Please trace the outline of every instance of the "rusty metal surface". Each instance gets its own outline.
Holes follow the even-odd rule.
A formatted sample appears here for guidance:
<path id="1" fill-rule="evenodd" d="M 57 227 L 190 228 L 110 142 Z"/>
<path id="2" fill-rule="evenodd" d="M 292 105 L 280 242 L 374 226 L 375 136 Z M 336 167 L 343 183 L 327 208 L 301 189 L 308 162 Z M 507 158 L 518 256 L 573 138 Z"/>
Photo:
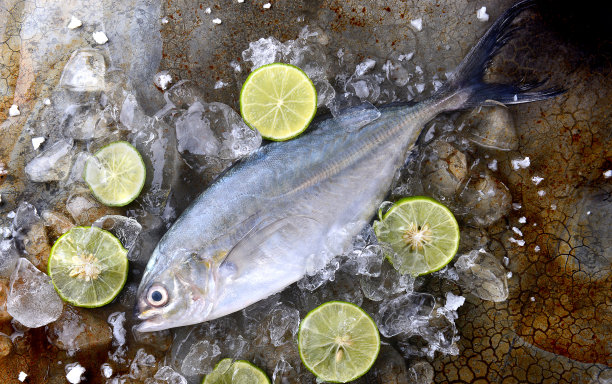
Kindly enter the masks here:
<path id="1" fill-rule="evenodd" d="M 610 244 L 595 244 L 593 239 L 611 240 L 605 229 L 591 227 L 584 222 L 583 207 L 601 208 L 612 201 L 612 187 L 602 172 L 612 168 L 612 64 L 605 50 L 607 42 L 597 35 L 586 46 L 583 40 L 571 40 L 556 28 L 554 11 L 529 14 L 529 26 L 496 64 L 492 77 L 515 78 L 534 71 L 569 89 L 558 99 L 510 108 L 516 120 L 520 143 L 518 151 L 507 152 L 496 174 L 510 189 L 513 201 L 522 207 L 488 228 L 489 248 L 500 256 L 505 253 L 510 259 L 509 299 L 502 303 L 485 302 L 468 294 L 466 304 L 458 310 L 459 356 L 436 356 L 433 361 L 435 383 L 612 383 L 612 284 Z M 24 198 L 41 207 L 61 205 L 67 196 L 56 196 L 57 186 L 34 185 L 25 179 L 23 167 L 34 155 L 30 142 L 34 130 L 45 131 L 36 124 L 44 99 L 57 84 L 61 70 L 74 49 L 92 45 L 90 30 L 68 35 L 62 30 L 67 16 L 74 12 L 111 32 L 117 19 L 125 22 L 106 48 L 113 64 L 126 70 L 139 90 L 138 99 L 153 113 L 162 103 L 162 96 L 153 88 L 151 78 L 158 68 L 170 70 L 182 79 L 192 80 L 203 89 L 207 100 L 224 102 L 236 108 L 240 86 L 248 73 L 240 55 L 250 42 L 271 35 L 282 41 L 296 38 L 303 25 L 317 26 L 328 33 L 327 55 L 333 56 L 340 48 L 350 47 L 357 63 L 367 57 L 386 58 L 398 53 L 415 52 L 414 60 L 421 64 L 428 77 L 452 70 L 490 24 L 478 23 L 473 12 L 482 5 L 469 1 L 413 1 L 283 0 L 272 2 L 271 10 L 263 10 L 261 0 L 239 4 L 234 1 L 129 1 L 119 6 L 108 0 L 102 2 L 1 0 L 0 5 L 0 159 L 9 173 L 0 181 L 2 219 Z M 0 358 L 0 380 L 12 384 L 21 369 L 30 371 L 29 383 L 64 382 L 63 369 L 58 369 L 56 360 L 67 357 L 46 342 L 44 329 L 29 330 L 9 357 Z M 523 227 L 525 246 L 508 245 L 508 229 L 524 216 L 529 224 Z M 433 276 L 420 289 L 441 292 L 456 289 L 446 281 Z M 100 349 L 87 358 L 86 367 L 99 373 L 98 362 L 105 360 L 108 350 Z M 515 171 L 509 165 L 518 154 L 531 157 L 532 167 Z M 485 2 L 494 20 L 512 1 Z M 418 33 L 407 26 L 408 21 L 423 16 L 424 30 Z M 224 22 L 214 26 L 205 11 L 209 6 Z M 138 23 L 155 21 L 146 33 L 135 33 Z M 8 118 L 10 104 L 18 104 L 22 115 Z M 597 248 L 605 257 L 600 260 L 589 260 L 589 251 Z M 230 65 L 231 60 L 242 64 L 243 70 L 237 74 Z M 0 323 L 0 332 L 11 334 L 10 323 Z M 530 181 L 534 174 L 545 178 L 538 186 Z M 219 79 L 230 84 L 219 90 L 213 86 Z M 109 312 L 101 309 L 97 316 L 104 318 Z M 135 60 L 148 60 L 140 65 L 129 64 Z M 165 15 L 169 23 L 159 22 Z"/>

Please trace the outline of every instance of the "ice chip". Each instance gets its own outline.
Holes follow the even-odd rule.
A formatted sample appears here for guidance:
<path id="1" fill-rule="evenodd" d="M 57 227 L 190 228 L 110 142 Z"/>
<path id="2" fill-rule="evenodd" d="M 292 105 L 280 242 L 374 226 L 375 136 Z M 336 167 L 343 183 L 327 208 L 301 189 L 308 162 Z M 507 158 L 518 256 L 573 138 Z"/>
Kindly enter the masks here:
<path id="1" fill-rule="evenodd" d="M 154 356 L 148 353 L 142 348 L 137 350 L 136 354 L 130 364 L 130 368 L 129 377 L 136 380 L 140 379 L 144 379 L 153 375 L 154 370 L 157 364 Z"/>
<path id="2" fill-rule="evenodd" d="M 25 168 L 25 172 L 30 180 L 36 182 L 46 182 L 63 180 L 68 176 L 72 159 L 72 154 L 73 142 L 70 140 L 62 139 L 49 147 L 42 152 L 28 163 Z"/>
<path id="3" fill-rule="evenodd" d="M 380 301 L 388 299 L 402 292 L 410 292 L 413 290 L 414 278 L 409 275 L 402 275 L 387 262 L 383 262 L 381 272 L 378 276 L 360 276 L 360 282 L 361 288 L 365 297 L 373 301 Z"/>
<path id="4" fill-rule="evenodd" d="M 181 372 L 187 376 L 206 374 L 212 371 L 214 359 L 221 354 L 220 349 L 216 342 L 212 343 L 208 340 L 200 340 L 191 346 L 189 351 L 183 360 L 181 366 Z"/>
<path id="5" fill-rule="evenodd" d="M 105 321 L 97 317 L 91 312 L 67 305 L 59 318 L 54 322 L 48 325 L 46 329 L 47 339 L 54 346 L 71 354 L 77 351 L 90 349 L 110 345 L 112 338 L 111 329 Z"/>
<path id="6" fill-rule="evenodd" d="M 112 368 L 108 363 L 105 363 L 101 365 L 101 372 L 104 378 L 109 378 L 111 377 L 113 373 L 113 369 Z"/>
<path id="7" fill-rule="evenodd" d="M 0 241 L 0 277 L 8 278 L 10 276 L 18 261 L 20 256 L 13 239 L 4 239 Z"/>
<path id="8" fill-rule="evenodd" d="M 464 296 L 459 296 L 455 295 L 451 292 L 447 292 L 446 295 L 446 299 L 445 308 L 451 311 L 455 311 L 464 304 L 465 300 Z"/>
<path id="9" fill-rule="evenodd" d="M 464 216 L 467 222 L 485 227 L 492 224 L 510 212 L 512 197 L 509 190 L 501 181 L 497 179 L 486 169 L 485 174 L 471 177 L 460 192 L 458 201 L 461 207 L 457 209 L 456 214 Z"/>
<path id="10" fill-rule="evenodd" d="M 458 284 L 465 290 L 484 300 L 496 302 L 501 302 L 506 300 L 508 296 L 508 289 L 506 272 L 500 262 L 494 256 L 487 252 L 474 250 L 467 254 L 459 256 L 455 264 L 455 268 L 459 276 Z"/>
<path id="11" fill-rule="evenodd" d="M 394 60 L 388 60 L 383 67 L 383 70 L 385 70 L 387 79 L 389 81 L 396 86 L 401 87 L 405 86 L 409 81 L 411 76 L 407 69 L 399 62 Z"/>
<path id="12" fill-rule="evenodd" d="M 31 262 L 24 258 L 19 259 L 10 279 L 10 288 L 7 300 L 7 311 L 16 320 L 27 327 L 32 328 L 36 328 L 51 323 L 59 318 L 63 309 L 63 302 L 57 294 L 51 283 L 51 279 L 44 273 L 38 270 Z"/>
<path id="13" fill-rule="evenodd" d="M 428 318 L 431 314 L 435 305 L 435 299 L 431 294 L 411 292 L 400 296 L 385 302 L 380 306 L 379 315 L 379 329 L 382 335 L 386 337 L 391 337 L 404 332 L 409 332 L 415 320 L 421 318 L 421 319 Z"/>
<path id="14" fill-rule="evenodd" d="M 92 225 L 106 230 L 110 232 L 118 238 L 125 249 L 131 250 L 135 244 L 142 230 L 142 226 L 134 219 L 119 215 L 107 215 L 95 221 Z"/>
<path id="15" fill-rule="evenodd" d="M 355 76 L 359 77 L 363 76 L 374 68 L 376 64 L 376 61 L 372 59 L 366 59 L 365 61 L 357 65 L 354 74 Z"/>
<path id="16" fill-rule="evenodd" d="M 218 158 L 224 160 L 235 160 L 248 155 L 261 146 L 261 137 L 258 132 L 249 128 L 232 108 L 222 103 L 209 103 L 203 104 L 196 101 L 189 108 L 186 114 L 176 120 L 176 129 L 179 152 L 188 152 L 195 155 L 203 155 Z"/>
<path id="17" fill-rule="evenodd" d="M 169 88 L 174 83 L 173 78 L 170 72 L 168 71 L 160 71 L 155 75 L 154 80 L 154 84 L 162 90 L 165 90 Z"/>
<path id="18" fill-rule="evenodd" d="M 293 341 L 297 333 L 300 320 L 300 315 L 297 309 L 281 304 L 273 309 L 268 317 L 268 327 L 270 331 L 270 340 L 274 346 L 279 346 L 287 342 Z"/>
<path id="19" fill-rule="evenodd" d="M 98 50 L 94 49 L 85 48 L 74 51 L 71 57 L 65 66 L 60 79 L 60 86 L 72 91 L 83 92 L 95 92 L 104 90 L 105 84 L 104 75 L 105 77 L 106 67 L 104 57 Z"/>
<path id="20" fill-rule="evenodd" d="M 155 379 L 160 380 L 166 383 L 171 384 L 187 384 L 187 380 L 180 374 L 175 371 L 172 367 L 166 366 L 161 366 L 158 370 L 154 376 Z"/>
<path id="21" fill-rule="evenodd" d="M 250 42 L 248 49 L 242 52 L 243 61 L 250 61 L 252 64 L 252 71 L 264 65 L 280 61 L 284 47 L 282 43 L 272 36 L 267 38 L 261 38 L 255 42 Z"/>

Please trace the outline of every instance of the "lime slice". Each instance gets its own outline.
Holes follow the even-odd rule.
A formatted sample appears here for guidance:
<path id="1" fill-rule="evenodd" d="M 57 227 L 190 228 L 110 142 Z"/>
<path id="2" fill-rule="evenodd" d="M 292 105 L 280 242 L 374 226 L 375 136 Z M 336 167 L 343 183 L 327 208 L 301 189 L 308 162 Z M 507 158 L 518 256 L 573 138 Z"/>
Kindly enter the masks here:
<path id="1" fill-rule="evenodd" d="M 48 273 L 56 290 L 62 299 L 75 306 L 94 308 L 102 306 L 112 301 L 121 290 L 126 281 L 128 268 L 127 251 L 116 237 L 106 231 L 96 227 L 73 227 L 56 241 L 51 250 L 48 262 Z"/>
<path id="2" fill-rule="evenodd" d="M 308 313 L 300 325 L 298 336 L 298 347 L 303 364 L 314 374 L 323 381 L 343 383 L 357 379 L 369 370 L 377 358 L 380 347 L 380 337 L 376 325 L 370 316 L 358 306 L 347 302 L 334 301 L 325 303 Z"/>
<path id="3" fill-rule="evenodd" d="M 110 206 L 124 206 L 133 201 L 139 194 L 145 184 L 146 170 L 143 160 L 139 152 L 130 144 L 124 141 L 116 141 L 100 149 L 86 163 L 83 176 L 95 197 L 104 204 Z"/>
<path id="4" fill-rule="evenodd" d="M 379 211 L 380 221 L 374 221 L 374 230 L 379 241 L 389 244 L 395 254 L 388 255 L 388 259 L 399 272 L 404 274 L 421 275 L 433 272 L 442 268 L 450 262 L 456 254 L 459 244 L 459 226 L 453 214 L 449 209 L 432 198 L 421 196 L 416 196 L 403 199 L 394 204 L 383 216 Z"/>
<path id="5" fill-rule="evenodd" d="M 270 140 L 281 141 L 295 137 L 305 130 L 316 113 L 317 101 L 317 94 L 313 83 L 303 71 L 297 67 L 288 64 L 274 63 L 259 68 L 249 75 L 242 87 L 240 95 L 240 108 L 243 119 L 252 129 L 258 130 L 263 137 Z"/>
<path id="6" fill-rule="evenodd" d="M 247 361 L 241 360 L 232 363 L 231 359 L 227 358 L 220 361 L 212 372 L 205 377 L 202 384 L 270 384 L 271 382 L 265 373 L 259 368 Z"/>

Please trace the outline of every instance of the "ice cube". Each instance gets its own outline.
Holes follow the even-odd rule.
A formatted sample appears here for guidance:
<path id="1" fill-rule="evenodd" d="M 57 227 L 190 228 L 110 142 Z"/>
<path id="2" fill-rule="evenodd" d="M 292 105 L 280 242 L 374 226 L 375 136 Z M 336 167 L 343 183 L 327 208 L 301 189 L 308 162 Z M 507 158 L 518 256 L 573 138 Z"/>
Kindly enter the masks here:
<path id="1" fill-rule="evenodd" d="M 458 284 L 468 292 L 473 294 L 481 299 L 496 302 L 501 302 L 506 300 L 508 296 L 508 289 L 506 272 L 500 262 L 491 254 L 483 250 L 475 250 L 467 254 L 459 256 L 455 264 L 455 268 L 459 276 Z"/>
<path id="2" fill-rule="evenodd" d="M 40 271 L 27 259 L 19 259 L 10 279 L 10 289 L 7 300 L 7 311 L 15 319 L 27 327 L 32 328 L 37 328 L 57 320 L 61 315 L 63 308 L 63 303 L 53 287 L 50 278 L 44 273 Z"/>
<path id="3" fill-rule="evenodd" d="M 89 140 L 106 136 L 110 133 L 107 126 L 107 111 L 101 110 L 98 105 L 80 104 L 72 104 L 65 109 L 62 117 L 61 128 L 65 135 L 75 140 Z"/>
<path id="4" fill-rule="evenodd" d="M 250 61 L 252 64 L 252 71 L 263 65 L 280 61 L 284 47 L 282 43 L 272 36 L 267 38 L 261 38 L 255 42 L 250 42 L 248 49 L 242 52 L 242 57 L 244 61 Z"/>
<path id="5" fill-rule="evenodd" d="M 104 57 L 98 50 L 94 49 L 85 48 L 74 51 L 71 57 L 65 66 L 60 79 L 60 86 L 72 91 L 83 92 L 95 92 L 104 90 L 105 84 L 105 79 L 104 79 L 106 68 Z"/>
<path id="6" fill-rule="evenodd" d="M 363 76 L 374 68 L 376 64 L 376 61 L 372 59 L 367 59 L 361 63 L 359 63 L 356 67 L 354 74 L 357 78 Z"/>
<path id="7" fill-rule="evenodd" d="M 361 288 L 365 297 L 373 301 L 379 301 L 388 299 L 402 292 L 411 292 L 413 288 L 414 278 L 409 275 L 403 275 L 401 274 L 387 262 L 383 262 L 381 272 L 378 276 L 360 276 L 360 282 Z"/>
<path id="8" fill-rule="evenodd" d="M 97 227 L 107 230 L 116 236 L 121 242 L 124 247 L 129 251 L 133 248 L 142 230 L 142 226 L 134 219 L 119 215 L 109 215 L 101 217 L 91 225 Z M 129 252 L 127 256 L 131 256 Z"/>
<path id="9" fill-rule="evenodd" d="M 342 268 L 353 273 L 351 274 L 358 275 L 373 276 L 375 277 L 380 275 L 384 256 L 382 248 L 378 245 L 370 245 L 362 249 L 357 249 L 348 254 L 348 259 Z"/>
<path id="10" fill-rule="evenodd" d="M 484 174 L 471 177 L 459 194 L 457 214 L 464 216 L 467 222 L 485 227 L 490 225 L 509 213 L 511 207 L 512 197 L 509 190 L 501 181 L 496 179 L 487 169 Z"/>
<path id="11" fill-rule="evenodd" d="M 110 314 L 107 321 L 112 328 L 113 338 L 113 345 L 118 347 L 123 346 L 126 342 L 126 331 L 124 325 L 126 318 L 125 312 L 115 312 Z"/>
<path id="12" fill-rule="evenodd" d="M 270 314 L 264 322 L 268 324 L 265 328 L 269 329 L 271 342 L 275 346 L 279 346 L 287 342 L 293 341 L 297 333 L 299 327 L 300 317 L 299 311 L 292 307 L 282 304 L 280 304 L 273 309 Z"/>
<path id="13" fill-rule="evenodd" d="M 335 258 L 328 262 L 327 263 L 328 255 L 321 255 L 317 257 L 310 257 L 307 263 L 307 273 L 297 284 L 300 289 L 310 291 L 312 292 L 324 284 L 328 281 L 333 281 L 335 277 L 335 273 L 339 269 L 340 263 L 340 258 Z"/>
<path id="14" fill-rule="evenodd" d="M 423 150 L 423 159 L 421 163 L 421 178 L 423 187 L 427 194 L 441 201 L 447 201 L 453 197 L 465 180 L 467 176 L 468 167 L 466 155 L 450 143 L 442 140 L 436 140 Z"/>
<path id="15" fill-rule="evenodd" d="M 200 340 L 191 346 L 189 351 L 182 361 L 180 371 L 187 376 L 206 374 L 212 371 L 214 359 L 221 354 L 220 348 L 216 341 L 212 342 L 208 340 Z"/>
<path id="16" fill-rule="evenodd" d="M 72 159 L 72 152 L 73 144 L 72 140 L 62 139 L 46 149 L 28 163 L 24 169 L 29 179 L 35 182 L 43 182 L 63 180 L 68 176 Z"/>
<path id="17" fill-rule="evenodd" d="M 153 375 L 153 373 L 157 364 L 154 356 L 148 353 L 142 348 L 137 350 L 135 357 L 131 360 L 130 367 L 129 377 L 133 379 L 144 379 Z"/>
<path id="18" fill-rule="evenodd" d="M 434 382 L 434 370 L 431 364 L 426 360 L 412 360 L 408 368 L 408 382 L 415 384 L 430 384 Z"/>
<path id="19" fill-rule="evenodd" d="M 484 107 L 473 113 L 466 123 L 469 128 L 465 131 L 469 140 L 482 147 L 504 151 L 514 150 L 518 148 L 519 142 L 514 119 L 507 107 L 497 106 L 491 107 Z"/>
<path id="20" fill-rule="evenodd" d="M 258 132 L 249 128 L 232 108 L 222 103 L 205 103 L 195 102 L 183 117 L 179 118 L 176 123 L 176 128 L 179 152 L 189 152 L 196 155 L 204 155 L 212 157 L 217 157 L 223 160 L 235 160 L 248 155 L 258 149 L 261 144 L 261 137 Z"/>
<path id="21" fill-rule="evenodd" d="M 401 333 L 408 332 L 412 329 L 414 322 L 419 320 L 428 318 L 431 314 L 435 305 L 435 299 L 431 294 L 423 293 L 411 292 L 385 302 L 380 306 L 378 323 L 381 334 L 386 337 L 391 337 Z"/>
<path id="22" fill-rule="evenodd" d="M 60 349 L 72 354 L 77 351 L 91 349 L 111 344 L 112 337 L 111 330 L 107 323 L 90 312 L 67 305 L 62 314 L 56 321 L 48 325 L 46 329 L 47 339 L 50 343 Z"/>
<path id="23" fill-rule="evenodd" d="M 8 278 L 10 276 L 14 269 L 20 256 L 13 239 L 4 239 L 0 241 L 0 277 Z"/>
<path id="24" fill-rule="evenodd" d="M 166 366 L 161 366 L 158 370 L 154 376 L 155 379 L 162 381 L 169 384 L 187 384 L 187 380 L 181 375 L 175 371 L 172 367 Z"/>
<path id="25" fill-rule="evenodd" d="M 386 73 L 387 80 L 396 86 L 401 87 L 405 86 L 408 82 L 410 80 L 411 76 L 407 69 L 399 62 L 394 60 L 388 60 L 383 67 Z"/>

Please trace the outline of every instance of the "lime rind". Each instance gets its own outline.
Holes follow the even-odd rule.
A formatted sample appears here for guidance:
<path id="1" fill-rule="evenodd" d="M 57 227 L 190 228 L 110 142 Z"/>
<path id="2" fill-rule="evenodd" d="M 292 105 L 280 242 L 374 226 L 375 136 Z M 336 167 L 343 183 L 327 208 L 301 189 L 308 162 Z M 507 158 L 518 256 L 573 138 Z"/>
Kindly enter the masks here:
<path id="1" fill-rule="evenodd" d="M 271 384 L 270 380 L 263 370 L 246 360 L 238 360 L 232 363 L 232 359 L 226 358 L 220 361 L 215 367 L 212 372 L 205 376 L 201 384 Z"/>
<path id="2" fill-rule="evenodd" d="M 127 251 L 118 239 L 108 231 L 95 227 L 78 226 L 73 228 L 58 238 L 51 249 L 47 269 L 53 285 L 59 296 L 65 301 L 74 306 L 89 308 L 95 308 L 103 306 L 111 302 L 119 293 L 126 283 L 128 268 Z M 102 267 L 97 278 L 89 281 L 82 281 L 70 276 L 71 269 L 74 265 L 73 260 L 79 251 L 87 251 L 97 257 Z M 81 240 L 85 240 L 86 244 L 80 244 Z M 95 249 L 90 250 L 90 246 Z"/>
<path id="3" fill-rule="evenodd" d="M 244 121 L 250 128 L 259 131 L 263 138 L 272 141 L 285 141 L 296 137 L 303 133 L 312 121 L 316 114 L 317 106 L 317 91 L 312 81 L 302 69 L 294 65 L 283 63 L 270 63 L 262 66 L 258 68 L 249 75 L 243 84 L 240 94 L 240 111 Z M 254 104 L 261 104 L 259 99 L 256 101 L 247 101 L 247 97 L 251 97 L 256 96 L 262 99 L 269 97 L 268 93 L 261 89 L 255 89 L 255 87 L 251 87 L 254 78 L 261 75 L 265 75 L 272 68 L 279 68 L 287 70 L 289 68 L 297 70 L 293 72 L 300 77 L 297 81 L 304 84 L 308 83 L 311 87 L 305 87 L 305 89 L 312 93 L 312 106 L 311 111 L 306 113 L 306 116 L 301 116 L 298 128 L 293 127 L 283 134 L 272 134 L 267 132 L 270 128 L 256 125 L 251 117 L 254 111 L 250 108 Z M 260 109 L 263 114 L 270 112 L 265 107 Z M 276 79 L 269 79 L 273 83 L 277 82 Z M 280 80 L 281 88 L 283 80 Z M 250 92 L 245 92 L 248 88 Z"/>
<path id="4" fill-rule="evenodd" d="M 458 224 L 453 214 L 448 208 L 434 199 L 424 196 L 414 196 L 401 199 L 385 212 L 379 211 L 379 220 L 374 222 L 373 227 L 378 239 L 387 245 L 385 253 L 387 258 L 400 273 L 409 274 L 416 276 L 431 273 L 441 269 L 451 261 L 457 252 L 460 238 Z M 426 223 L 435 223 L 431 226 L 434 238 L 431 245 L 426 245 L 421 249 L 415 250 L 408 246 L 402 236 L 411 223 L 420 226 Z"/>
<path id="5" fill-rule="evenodd" d="M 146 178 L 146 167 L 141 155 L 135 147 L 128 142 L 124 141 L 115 141 L 99 149 L 92 157 L 87 160 L 83 172 L 83 178 L 88 185 L 95 198 L 103 204 L 108 206 L 119 207 L 127 205 L 136 199 L 144 187 Z M 109 179 L 110 168 L 118 168 L 120 173 L 126 175 L 119 180 L 115 181 Z M 110 162 L 105 158 L 110 155 L 111 159 Z M 114 164 L 117 160 L 118 164 Z"/>
<path id="6" fill-rule="evenodd" d="M 380 349 L 380 336 L 375 322 L 365 311 L 355 304 L 342 301 L 329 301 L 310 311 L 301 322 L 298 334 L 298 348 L 302 362 L 307 369 L 320 379 L 328 382 L 343 383 L 355 380 L 367 373 L 375 363 Z M 357 345 L 340 347 L 332 341 L 332 337 L 339 329 L 342 334 L 349 333 L 351 342 L 358 341 Z M 327 338 L 327 342 L 321 342 L 321 338 Z M 330 355 L 336 346 L 334 356 Z M 312 349 L 308 344 L 316 346 Z M 343 353 L 339 355 L 340 348 Z M 306 356 L 312 354 L 317 356 Z M 348 357 L 344 358 L 345 353 Z"/>

